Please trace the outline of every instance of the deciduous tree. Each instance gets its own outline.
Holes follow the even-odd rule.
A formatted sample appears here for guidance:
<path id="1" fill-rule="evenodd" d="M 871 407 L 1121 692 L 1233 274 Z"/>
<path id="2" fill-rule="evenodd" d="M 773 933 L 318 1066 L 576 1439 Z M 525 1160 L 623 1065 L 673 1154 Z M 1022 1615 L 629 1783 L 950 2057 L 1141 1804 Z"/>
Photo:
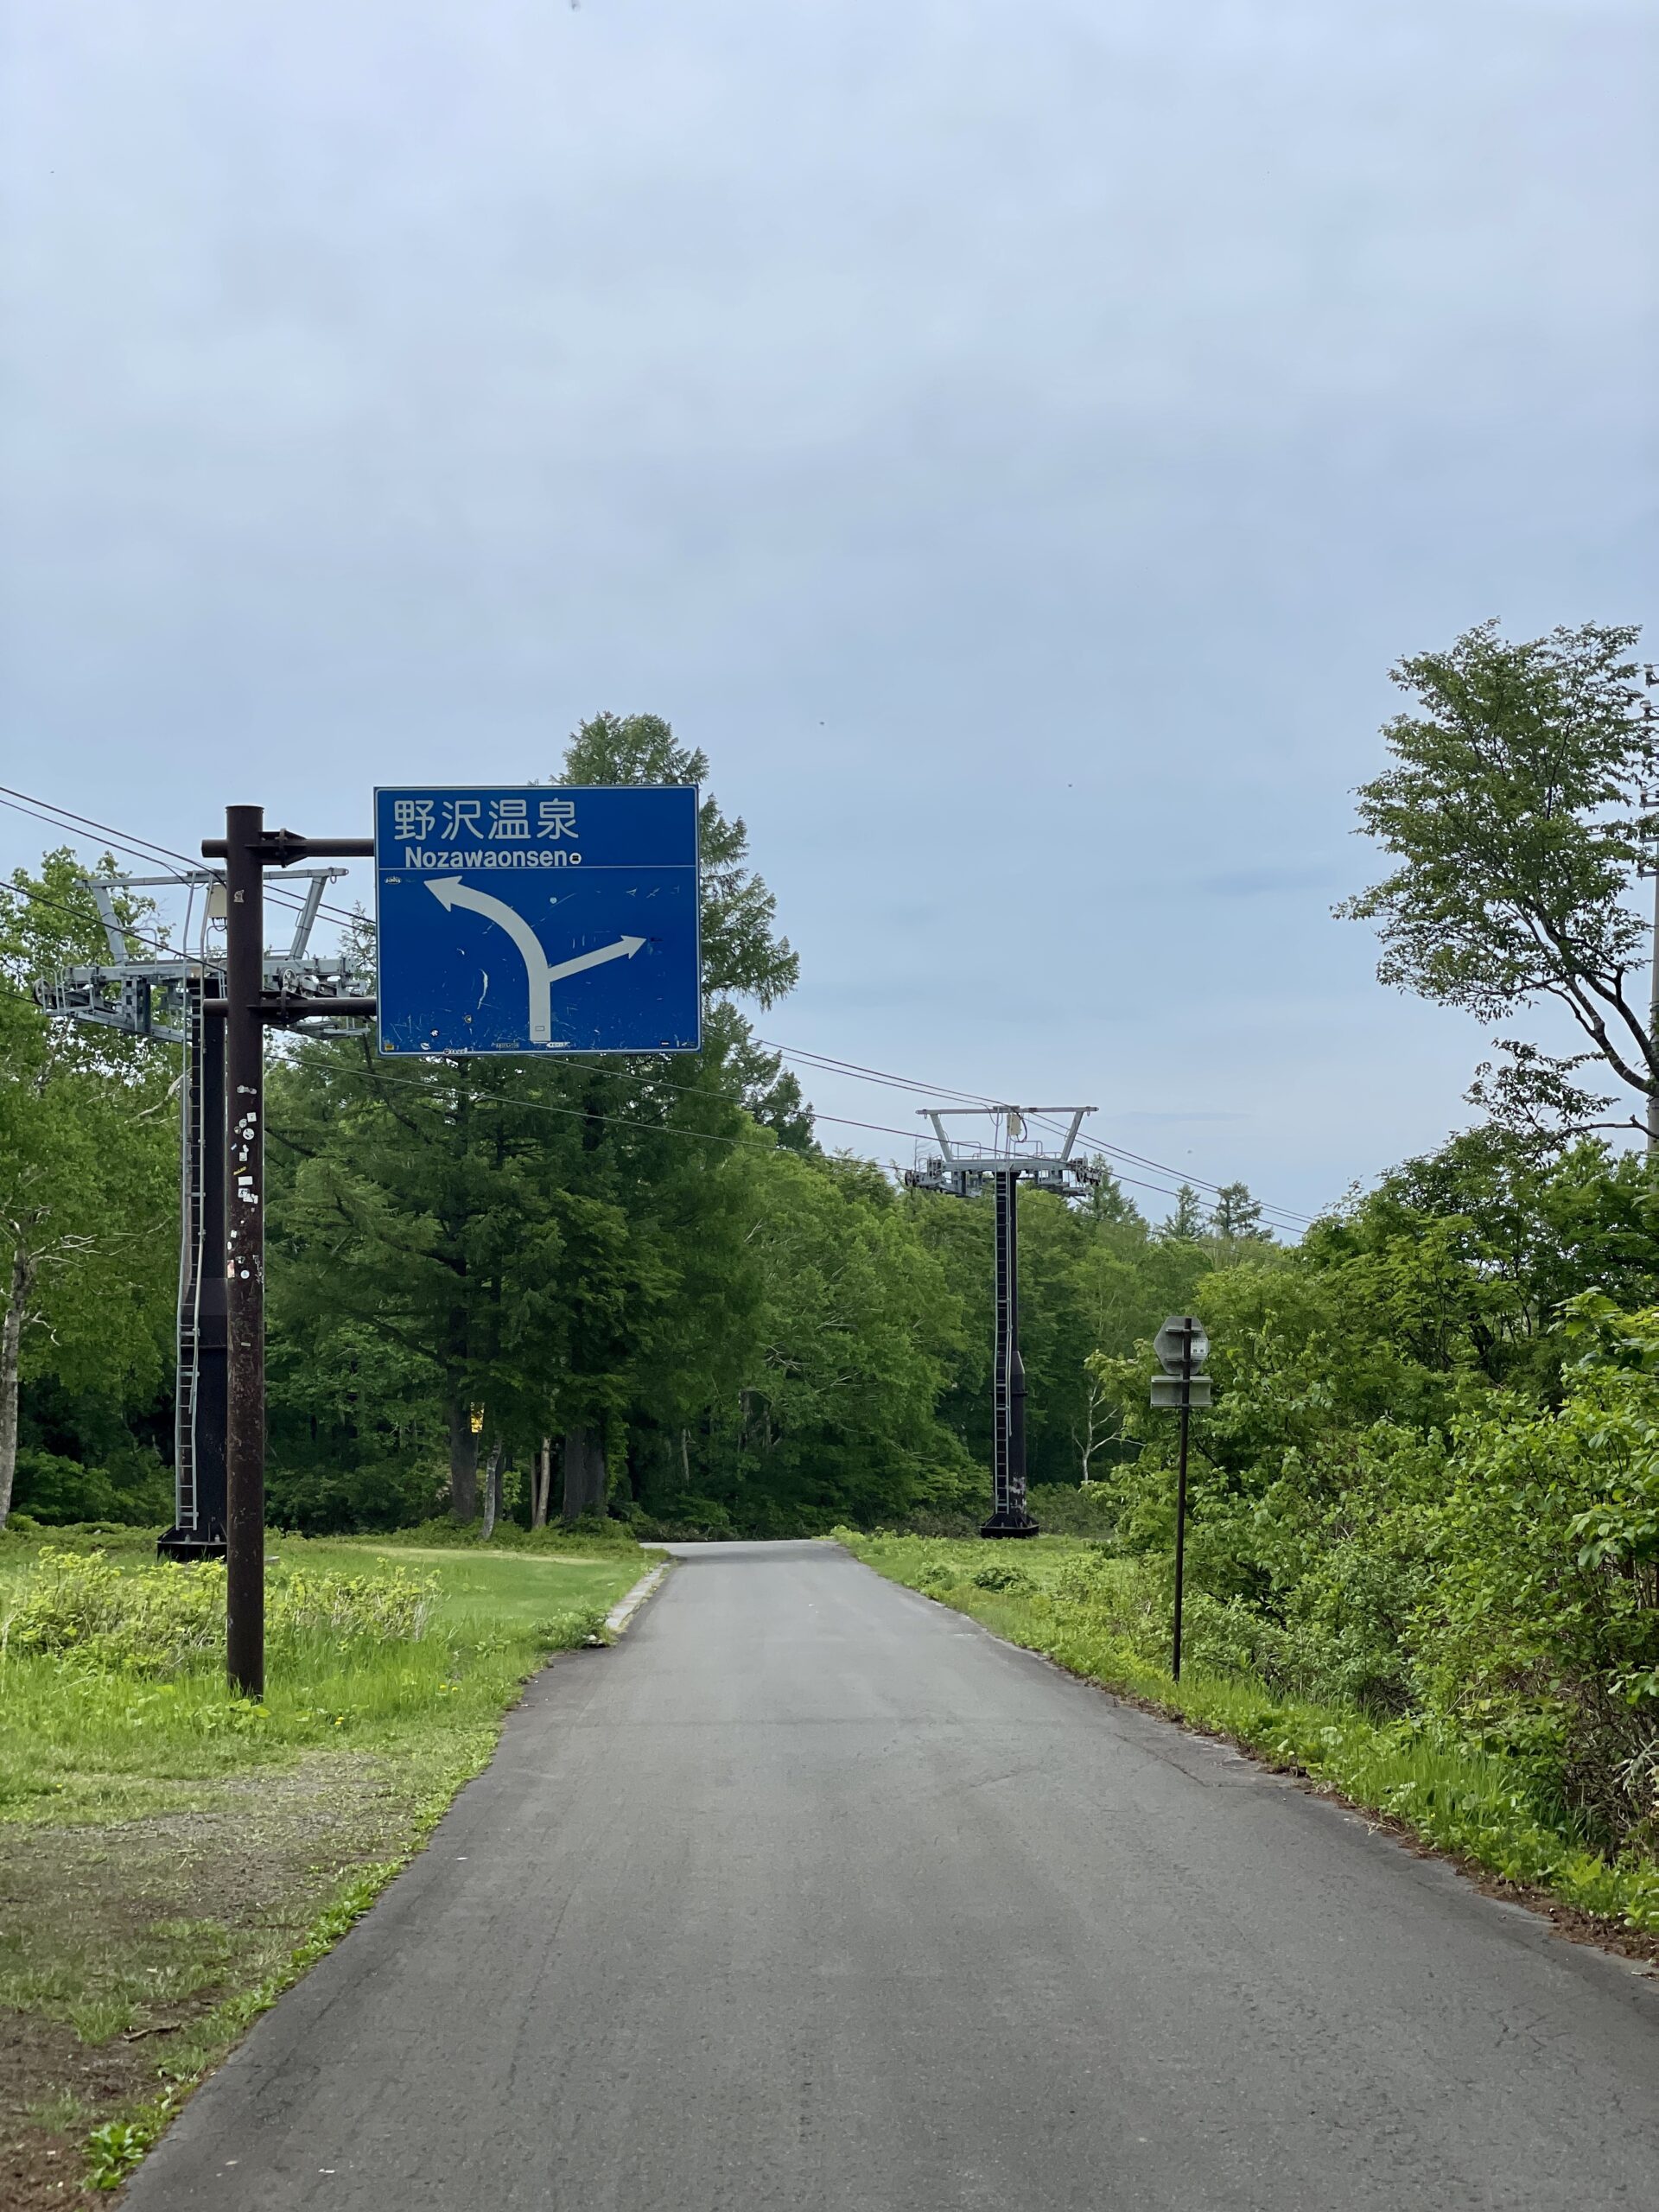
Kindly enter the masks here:
<path id="1" fill-rule="evenodd" d="M 0 1526 L 10 1510 L 17 1461 L 21 1383 L 29 1372 L 54 1373 L 72 1385 L 93 1381 L 114 1389 L 143 1373 L 153 1384 L 163 1356 L 177 1249 L 177 1135 L 171 1111 L 173 1058 L 162 1047 L 48 1017 L 29 1001 L 29 985 L 63 966 L 109 957 L 103 927 L 73 854 L 64 849 L 45 855 L 38 878 L 17 869 L 0 905 Z"/>
<path id="2" fill-rule="evenodd" d="M 1659 1056 L 1637 976 L 1649 963 L 1648 928 L 1630 901 L 1639 872 L 1652 856 L 1658 821 L 1648 793 L 1659 775 L 1659 729 L 1644 719 L 1632 651 L 1639 633 L 1633 626 L 1589 624 L 1512 645 L 1489 622 L 1465 633 L 1449 649 L 1408 657 L 1391 673 L 1414 703 L 1384 728 L 1394 765 L 1359 789 L 1360 824 L 1399 863 L 1384 880 L 1338 907 L 1338 914 L 1376 923 L 1382 944 L 1380 979 L 1490 1020 L 1507 1020 L 1546 1001 L 1565 1008 L 1586 1040 L 1584 1051 L 1560 1055 L 1525 1037 L 1497 1039 L 1503 1059 L 1480 1070 L 1471 1097 L 1508 1120 L 1539 1131 L 1580 1128 L 1598 1122 L 1612 1100 L 1586 1088 L 1581 1071 L 1614 1078 L 1635 1108 L 1618 1126 L 1644 1127 L 1659 1082 Z"/>

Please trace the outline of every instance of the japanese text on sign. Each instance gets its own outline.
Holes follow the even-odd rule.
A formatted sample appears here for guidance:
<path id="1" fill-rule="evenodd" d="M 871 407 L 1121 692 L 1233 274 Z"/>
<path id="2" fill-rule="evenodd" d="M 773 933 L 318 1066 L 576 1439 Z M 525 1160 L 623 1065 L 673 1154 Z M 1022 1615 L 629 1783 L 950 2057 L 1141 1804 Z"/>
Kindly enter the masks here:
<path id="1" fill-rule="evenodd" d="M 563 796 L 533 799 L 522 796 L 433 795 L 396 798 L 391 805 L 393 837 L 407 846 L 403 864 L 411 869 L 429 870 L 445 866 L 544 868 L 581 864 L 576 800 Z"/>

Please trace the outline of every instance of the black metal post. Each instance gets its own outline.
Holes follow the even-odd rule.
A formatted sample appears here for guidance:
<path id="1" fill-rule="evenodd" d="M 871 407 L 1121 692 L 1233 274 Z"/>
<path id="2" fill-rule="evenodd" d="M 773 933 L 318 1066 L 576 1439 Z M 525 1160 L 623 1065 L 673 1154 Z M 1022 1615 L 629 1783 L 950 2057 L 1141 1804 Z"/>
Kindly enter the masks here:
<path id="1" fill-rule="evenodd" d="M 1009 1256 L 1008 1216 L 1011 1210 L 1012 1184 L 1009 1176 L 998 1173 L 994 1182 L 994 1329 L 993 1409 L 993 1510 L 990 1526 L 1000 1528 L 1006 1521 L 1008 1508 L 1009 1376 Z"/>
<path id="2" fill-rule="evenodd" d="M 194 1462 L 198 1534 L 217 1554 L 224 1547 L 227 1516 L 226 1459 L 227 1376 L 226 1148 L 222 1135 L 226 1126 L 225 1024 L 222 1019 L 203 1019 L 200 1035 L 201 1220 L 197 1349 L 198 1365 L 194 1402 L 196 1425 Z M 222 991 L 219 977 L 210 973 L 203 977 L 203 1004 L 216 1003 Z"/>
<path id="3" fill-rule="evenodd" d="M 227 1406 L 226 1409 L 227 1669 L 232 1688 L 254 1699 L 264 1694 L 264 1578 L 265 1453 L 264 1161 L 264 808 L 241 805 L 226 810 L 226 1221 Z"/>
<path id="4" fill-rule="evenodd" d="M 993 1390 L 993 1512 L 979 1533 L 988 1538 L 1033 1536 L 1039 1533 L 1027 1508 L 1026 1417 L 1025 1374 L 1019 1348 L 1017 1187 L 1019 1170 L 997 1169 L 993 1176 L 995 1203 L 995 1329 Z"/>
<path id="5" fill-rule="evenodd" d="M 206 969 L 186 981 L 183 993 L 185 1032 L 182 1128 L 181 1246 L 177 1327 L 175 1522 L 157 1541 L 158 1555 L 183 1562 L 225 1556 L 226 1507 L 225 1454 L 226 1338 L 225 1242 L 225 1027 L 219 976 Z"/>
<path id="6" fill-rule="evenodd" d="M 1029 1519 L 1027 1508 L 1026 1376 L 1020 1348 L 1017 1171 L 1007 1178 L 1006 1259 L 1007 1446 L 1007 1508 L 1010 1526 L 1022 1529 Z"/>
<path id="7" fill-rule="evenodd" d="M 1192 1338 L 1192 1325 L 1189 1317 L 1183 1330 L 1175 1553 L 1172 1674 L 1174 1681 L 1179 1683 L 1181 1673 L 1184 1586 L 1184 1554 L 1186 1503 Z"/>

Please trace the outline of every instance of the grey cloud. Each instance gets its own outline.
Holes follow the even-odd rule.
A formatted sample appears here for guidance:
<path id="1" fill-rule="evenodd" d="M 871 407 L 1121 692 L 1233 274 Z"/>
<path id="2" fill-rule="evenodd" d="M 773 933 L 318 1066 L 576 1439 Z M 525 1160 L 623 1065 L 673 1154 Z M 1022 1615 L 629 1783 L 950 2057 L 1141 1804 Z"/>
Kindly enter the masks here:
<path id="1" fill-rule="evenodd" d="M 805 958 L 801 995 L 773 1019 L 798 1044 L 950 1084 L 1226 1117 L 1199 1166 L 1306 1208 L 1446 1128 L 1481 1038 L 1452 1019 L 1376 989 L 1368 939 L 1322 909 L 1370 872 L 1348 794 L 1377 761 L 1389 662 L 1496 610 L 1514 631 L 1650 606 L 1656 578 L 1639 483 L 1654 425 L 1654 314 L 1638 283 L 1656 212 L 1650 8 L 1537 0 L 1167 1 L 976 0 L 899 10 L 870 0 L 591 0 L 577 11 L 542 0 L 290 0 L 279 10 L 81 0 L 73 10 L 13 9 L 1 117 L 0 752 L 73 805 L 188 844 L 228 798 L 261 798 L 285 818 L 360 828 L 377 778 L 546 773 L 570 724 L 599 705 L 664 711 L 709 752 Z M 880 1121 L 862 1089 L 811 1080 L 826 1108 Z"/>

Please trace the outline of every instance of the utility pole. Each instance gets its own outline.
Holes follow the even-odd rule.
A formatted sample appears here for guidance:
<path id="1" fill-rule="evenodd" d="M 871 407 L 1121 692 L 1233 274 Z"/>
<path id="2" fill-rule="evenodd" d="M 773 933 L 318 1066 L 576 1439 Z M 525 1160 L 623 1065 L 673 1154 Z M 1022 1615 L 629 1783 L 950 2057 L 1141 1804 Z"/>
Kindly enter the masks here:
<path id="1" fill-rule="evenodd" d="M 204 1003 L 204 1014 L 219 1009 L 226 1024 L 226 1234 L 227 1368 L 226 1460 L 227 1672 L 232 1688 L 252 1699 L 264 1694 L 264 1553 L 266 1425 L 264 1353 L 264 1028 L 290 1024 L 321 1013 L 365 1018 L 375 1013 L 375 1000 L 339 998 L 321 1003 L 281 988 L 269 994 L 264 988 L 264 870 L 308 857 L 371 857 L 372 839 L 311 842 L 286 830 L 266 831 L 261 806 L 227 807 L 226 837 L 202 842 L 203 855 L 226 861 L 226 995 Z"/>
<path id="2" fill-rule="evenodd" d="M 979 1531 L 983 1538 L 1027 1538 L 1040 1533 L 1027 1504 L 1026 1379 L 1019 1346 L 1018 1243 L 1018 1186 L 1021 1179 L 1064 1198 L 1077 1197 L 1096 1178 L 1090 1166 L 1072 1157 L 1078 1130 L 1093 1107 L 922 1109 L 934 1129 L 941 1151 L 904 1177 L 907 1185 L 967 1198 L 991 1187 L 994 1201 L 995 1325 L 992 1400 L 992 1512 Z M 1043 1150 L 1028 1128 L 1032 1117 L 1069 1116 L 1058 1150 Z M 950 1135 L 944 1126 L 946 1119 L 987 1118 L 993 1122 L 990 1145 Z"/>
<path id="3" fill-rule="evenodd" d="M 227 1670 L 232 1685 L 250 1697 L 264 1695 L 264 1553 L 265 1431 L 264 1185 L 264 1179 L 263 963 L 264 936 L 263 862 L 257 851 L 263 835 L 263 808 L 235 805 L 226 811 L 226 1232 L 227 1363 L 226 1465 Z"/>

